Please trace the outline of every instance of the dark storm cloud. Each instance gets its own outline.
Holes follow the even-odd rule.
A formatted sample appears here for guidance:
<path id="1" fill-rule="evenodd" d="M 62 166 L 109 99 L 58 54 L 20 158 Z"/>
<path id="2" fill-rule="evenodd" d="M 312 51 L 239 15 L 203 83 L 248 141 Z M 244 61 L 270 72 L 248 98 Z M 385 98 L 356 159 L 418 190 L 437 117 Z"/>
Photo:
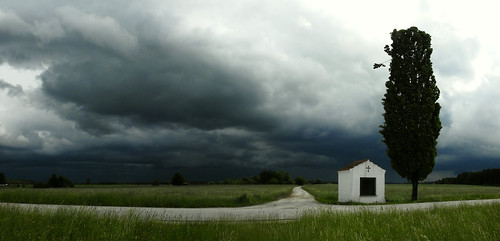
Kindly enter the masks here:
<path id="1" fill-rule="evenodd" d="M 139 43 L 111 18 L 92 15 L 86 15 L 73 8 L 65 7 L 56 10 L 56 15 L 60 15 L 57 21 L 65 33 L 59 39 L 46 42 L 34 33 L 9 28 L 3 29 L 12 35 L 3 38 L 6 43 L 1 48 L 2 58 L 11 64 L 18 66 L 30 65 L 34 66 L 50 64 L 50 68 L 41 75 L 43 84 L 42 89 L 46 94 L 63 103 L 71 103 L 80 111 L 107 116 L 118 116 L 148 123 L 175 123 L 205 129 L 214 129 L 228 127 L 240 127 L 256 129 L 268 128 L 274 125 L 272 115 L 259 109 L 265 100 L 262 88 L 241 69 L 224 66 L 219 60 L 199 51 L 199 45 L 204 45 L 204 39 L 191 43 L 171 41 L 161 42 L 139 38 Z M 63 116 L 74 120 L 85 129 L 96 130 L 101 129 L 100 125 L 92 126 L 84 115 L 71 115 Z M 27 31 L 37 28 L 14 14 L 6 14 Z M 110 33 L 96 30 L 99 23 L 108 23 L 107 29 L 115 30 Z M 121 41 L 123 46 L 115 46 L 115 36 L 117 42 Z M 66 12 L 77 13 L 75 17 Z M 85 26 L 86 20 L 90 26 Z M 122 40 L 127 37 L 129 41 Z"/>
<path id="2" fill-rule="evenodd" d="M 275 29 L 266 28 L 272 38 L 269 42 L 241 40 L 242 47 L 222 39 L 211 29 L 179 29 L 179 26 L 190 22 L 177 20 L 175 11 L 166 12 L 162 19 L 172 19 L 171 23 L 159 23 L 160 19 L 138 18 L 132 22 L 119 14 L 115 16 L 101 15 L 66 6 L 56 8 L 45 18 L 38 15 L 21 17 L 11 12 L 4 13 L 6 19 L 17 24 L 17 28 L 5 27 L 8 45 L 1 49 L 4 61 L 17 66 L 30 65 L 34 66 L 49 65 L 48 70 L 41 74 L 42 89 L 49 97 L 66 104 L 63 109 L 57 111 L 65 118 L 76 121 L 82 129 L 97 133 L 101 128 L 104 133 L 111 131 L 100 121 L 94 123 L 85 116 L 119 117 L 119 121 L 152 124 L 179 124 L 208 130 L 221 128 L 234 127 L 263 131 L 268 131 L 282 124 L 284 116 L 300 119 L 300 109 L 320 107 L 324 108 L 324 104 L 319 105 L 319 86 L 305 85 L 305 77 L 319 78 L 320 82 L 328 81 L 332 71 L 337 72 L 338 78 L 351 79 L 348 75 L 329 68 L 347 64 L 330 57 L 317 46 L 335 46 L 344 45 L 341 39 L 329 33 L 331 27 L 318 25 L 316 45 L 291 38 L 292 43 L 286 43 Z M 292 30 L 292 35 L 301 34 L 295 23 L 277 16 L 276 23 Z M 332 54 L 339 56 L 348 56 L 347 52 L 334 49 Z M 290 60 L 275 62 L 274 57 L 280 54 Z M 276 49 L 275 41 L 284 42 L 283 49 Z M 352 85 L 354 92 L 359 85 L 347 82 L 339 85 Z M 287 58 L 284 51 L 295 49 Z M 68 104 L 72 105 L 77 111 L 68 110 Z M 333 98 L 344 98 L 345 92 Z M 302 65 L 302 71 L 296 71 L 298 65 Z M 243 48 L 249 44 L 249 51 Z M 344 125 L 338 119 L 336 124 Z M 156 36 L 153 31 L 160 31 Z M 263 49 L 268 45 L 271 49 Z"/>
<path id="3" fill-rule="evenodd" d="M 297 15 L 290 18 L 289 13 L 281 12 L 274 16 L 265 12 L 241 22 L 253 35 L 260 26 L 262 34 L 251 36 L 244 31 L 230 41 L 217 34 L 216 26 L 181 29 L 177 26 L 189 25 L 189 17 L 180 20 L 174 11 L 168 11 L 161 19 L 139 18 L 131 21 L 122 15 L 112 16 L 94 9 L 92 13 L 72 7 L 57 7 L 49 16 L 4 14 L 18 28 L 4 27 L 5 43 L 1 49 L 3 60 L 15 66 L 30 67 L 49 65 L 41 75 L 42 94 L 38 99 L 47 108 L 65 119 L 75 121 L 78 128 L 101 139 L 74 137 L 71 142 L 96 142 L 92 147 L 62 152 L 51 165 L 105 168 L 110 168 L 116 165 L 149 169 L 241 167 L 262 169 L 307 167 L 312 168 L 342 167 L 354 157 L 365 158 L 375 155 L 371 151 L 378 148 L 377 136 L 364 138 L 373 128 L 369 122 L 380 119 L 379 100 L 371 101 L 351 97 L 353 93 L 362 93 L 372 97 L 378 94 L 370 82 L 369 61 L 351 62 L 353 58 L 363 60 L 362 53 L 354 49 L 348 52 L 346 47 L 355 42 L 356 36 L 339 26 L 319 23 L 324 19 L 290 7 Z M 311 32 L 312 23 L 314 37 L 307 40 L 295 37 Z M 285 36 L 275 28 L 289 29 Z M 130 133 L 128 128 L 137 128 L 136 132 Z M 274 22 L 275 26 L 267 26 L 268 21 Z M 168 19 L 167 23 L 158 23 L 162 19 Z M 364 145 L 361 151 L 355 146 Z M 353 69 L 349 73 L 342 69 Z"/>
<path id="4" fill-rule="evenodd" d="M 282 2 L 278 1 L 225 3 L 225 9 L 212 2 L 173 1 L 163 5 L 161 1 L 71 1 L 40 1 L 36 8 L 20 1 L 6 1 L 0 8 L 0 62 L 21 69 L 39 70 L 38 86 L 32 90 L 16 84 L 6 77 L 0 76 L 0 95 L 6 109 L 17 114 L 0 119 L 0 148 L 4 158 L 0 168 L 29 172 L 27 167 L 40 168 L 47 176 L 56 170 L 67 172 L 84 180 L 86 174 L 78 174 L 77 169 L 99 179 L 142 179 L 176 170 L 190 170 L 205 179 L 209 179 L 207 172 L 221 174 L 225 170 L 237 170 L 232 174 L 255 175 L 258 170 L 281 168 L 302 175 L 300 170 L 331 181 L 337 169 L 356 159 L 370 158 L 386 169 L 391 169 L 377 130 L 382 121 L 382 108 L 381 104 L 387 72 L 371 70 L 372 63 L 388 58 L 381 49 L 389 42 L 372 41 L 369 31 L 351 29 L 355 24 L 306 7 L 300 2 Z M 458 38 L 447 28 L 438 26 L 431 30 L 438 34 L 444 28 L 447 37 L 434 37 L 435 72 L 445 78 L 469 78 L 475 74 L 471 59 L 477 57 L 481 46 L 475 38 Z M 459 139 L 465 136 L 450 135 L 471 122 L 452 105 L 460 95 L 442 89 L 444 135 L 440 141 L 441 148 L 453 148 L 482 137 Z M 459 158 L 446 150 L 436 166 L 449 168 L 445 162 Z M 493 107 L 472 106 L 481 110 L 499 112 Z M 481 142 L 486 149 L 495 140 Z M 445 86 L 453 85 L 450 80 L 441 82 Z M 480 125 L 493 125 L 490 120 Z M 397 177 L 393 171 L 388 174 Z"/>
<path id="5" fill-rule="evenodd" d="M 148 123 L 176 123 L 204 129 L 214 129 L 228 127 L 258 128 L 267 126 L 270 120 L 262 118 L 263 113 L 257 109 L 262 103 L 259 87 L 244 76 L 237 73 L 222 69 L 209 63 L 202 63 L 194 56 L 178 55 L 179 59 L 166 54 L 150 59 L 152 55 L 131 61 L 115 61 L 109 58 L 93 58 L 91 62 L 64 64 L 54 66 L 42 74 L 43 89 L 46 93 L 60 101 L 74 103 L 84 111 L 110 116 L 121 116 Z"/>

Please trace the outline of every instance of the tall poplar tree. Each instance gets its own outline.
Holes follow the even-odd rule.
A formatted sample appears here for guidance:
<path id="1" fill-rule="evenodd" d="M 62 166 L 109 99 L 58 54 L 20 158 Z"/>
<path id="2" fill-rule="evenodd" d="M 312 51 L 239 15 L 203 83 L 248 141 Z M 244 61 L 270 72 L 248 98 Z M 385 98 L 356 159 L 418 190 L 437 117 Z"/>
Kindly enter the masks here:
<path id="1" fill-rule="evenodd" d="M 391 56 L 389 80 L 385 83 L 387 91 L 382 100 L 385 112 L 383 116 L 385 121 L 380 127 L 380 132 L 387 147 L 387 154 L 391 161 L 391 166 L 398 174 L 412 183 L 412 193 L 411 200 L 417 200 L 418 192 L 418 182 L 423 180 L 432 172 L 437 154 L 436 146 L 441 127 L 441 123 L 439 118 L 440 106 L 437 102 L 440 94 L 433 72 L 431 58 L 432 51 L 431 44 L 431 36 L 415 27 L 409 29 L 395 30 L 390 34 L 393 42 L 390 48 L 387 44 L 384 49 L 387 54 Z M 383 66 L 383 64 L 375 64 L 374 68 Z"/>

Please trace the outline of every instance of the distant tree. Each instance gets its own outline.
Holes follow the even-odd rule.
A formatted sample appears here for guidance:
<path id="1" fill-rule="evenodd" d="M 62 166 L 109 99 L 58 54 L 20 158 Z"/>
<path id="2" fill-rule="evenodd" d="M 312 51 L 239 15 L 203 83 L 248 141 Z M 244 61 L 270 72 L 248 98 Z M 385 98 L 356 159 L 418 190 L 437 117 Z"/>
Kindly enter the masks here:
<path id="1" fill-rule="evenodd" d="M 274 177 L 271 178 L 271 179 L 266 182 L 266 184 L 280 184 L 280 180 L 278 178 Z"/>
<path id="2" fill-rule="evenodd" d="M 58 185 L 58 179 L 56 174 L 52 174 L 52 176 L 48 179 L 47 183 L 48 187 L 58 187 L 59 183 Z"/>
<path id="3" fill-rule="evenodd" d="M 88 178 L 87 177 L 86 182 L 87 185 L 91 184 L 91 182 L 90 178 Z"/>
<path id="4" fill-rule="evenodd" d="M 295 184 L 301 186 L 307 184 L 308 180 L 307 182 L 307 179 L 304 178 L 299 176 L 300 177 L 296 177 L 294 181 L 295 181 Z"/>
<path id="5" fill-rule="evenodd" d="M 159 186 L 160 184 L 160 182 L 156 179 L 155 179 L 152 184 L 154 186 Z"/>
<path id="6" fill-rule="evenodd" d="M 268 170 L 266 171 L 262 171 L 259 175 L 259 183 L 264 184 L 288 184 L 292 183 L 291 177 L 289 173 L 282 171 L 274 171 Z"/>
<path id="7" fill-rule="evenodd" d="M 384 119 L 380 132 L 387 147 L 387 154 L 391 161 L 391 166 L 398 174 L 412 183 L 412 191 L 411 200 L 417 200 L 418 192 L 418 182 L 423 180 L 431 173 L 435 163 L 437 139 L 441 129 L 441 123 L 439 117 L 441 107 L 437 101 L 440 94 L 433 72 L 431 58 L 432 51 L 431 44 L 431 36 L 415 27 L 404 30 L 394 30 L 391 34 L 392 43 L 390 48 L 387 44 L 384 49 L 387 54 L 391 56 L 390 71 L 389 79 L 386 83 L 387 91 L 382 100 L 385 112 L 383 115 Z"/>
<path id="8" fill-rule="evenodd" d="M 292 183 L 292 179 L 291 175 L 287 172 L 282 171 L 278 171 L 279 179 L 281 184 L 290 184 Z"/>
<path id="9" fill-rule="evenodd" d="M 267 184 L 274 176 L 274 172 L 272 171 L 263 171 L 259 173 L 259 183 L 263 184 Z"/>
<path id="10" fill-rule="evenodd" d="M 47 186 L 53 188 L 72 187 L 74 186 L 73 183 L 64 177 L 62 176 L 57 177 L 57 176 L 58 175 L 54 174 L 48 179 L 47 184 Z"/>
<path id="11" fill-rule="evenodd" d="M 4 184 L 8 183 L 6 181 L 6 177 L 5 179 L 4 173 L 0 173 L 0 184 Z"/>
<path id="12" fill-rule="evenodd" d="M 172 185 L 182 185 L 186 183 L 185 178 L 178 172 L 176 172 L 173 176 L 171 182 Z"/>

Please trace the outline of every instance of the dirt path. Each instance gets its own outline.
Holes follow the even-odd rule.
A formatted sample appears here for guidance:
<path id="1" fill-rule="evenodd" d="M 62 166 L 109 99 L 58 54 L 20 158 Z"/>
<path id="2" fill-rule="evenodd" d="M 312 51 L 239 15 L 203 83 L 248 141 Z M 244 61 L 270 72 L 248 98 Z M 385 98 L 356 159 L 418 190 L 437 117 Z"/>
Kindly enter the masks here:
<path id="1" fill-rule="evenodd" d="M 156 208 L 134 207 L 116 207 L 94 206 L 60 205 L 28 204 L 18 204 L 0 203 L 3 206 L 14 206 L 26 209 L 39 209 L 53 211 L 62 208 L 72 210 L 85 210 L 94 211 L 106 215 L 110 214 L 121 215 L 129 215 L 133 212 L 141 217 L 167 221 L 196 221 L 229 220 L 287 220 L 296 219 L 308 212 L 317 212 L 323 210 L 346 212 L 354 212 L 368 210 L 379 212 L 392 210 L 407 211 L 432 208 L 438 206 L 456 206 L 465 204 L 470 205 L 489 203 L 500 202 L 500 199 L 460 201 L 429 203 L 396 204 L 388 205 L 362 205 L 358 206 L 346 205 L 332 205 L 322 204 L 314 200 L 314 197 L 300 187 L 295 187 L 290 197 L 260 205 L 246 207 L 232 208 Z"/>

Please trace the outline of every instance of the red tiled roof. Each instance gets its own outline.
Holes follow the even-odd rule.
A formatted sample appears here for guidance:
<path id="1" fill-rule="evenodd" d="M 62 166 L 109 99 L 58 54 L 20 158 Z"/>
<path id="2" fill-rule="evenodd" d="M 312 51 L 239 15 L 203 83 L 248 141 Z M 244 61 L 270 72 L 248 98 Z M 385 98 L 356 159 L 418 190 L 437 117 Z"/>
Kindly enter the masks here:
<path id="1" fill-rule="evenodd" d="M 338 170 L 339 171 L 349 170 L 350 169 L 354 167 L 367 161 L 369 161 L 369 159 L 362 159 L 364 160 L 359 160 L 355 161 L 344 167 Z"/>

